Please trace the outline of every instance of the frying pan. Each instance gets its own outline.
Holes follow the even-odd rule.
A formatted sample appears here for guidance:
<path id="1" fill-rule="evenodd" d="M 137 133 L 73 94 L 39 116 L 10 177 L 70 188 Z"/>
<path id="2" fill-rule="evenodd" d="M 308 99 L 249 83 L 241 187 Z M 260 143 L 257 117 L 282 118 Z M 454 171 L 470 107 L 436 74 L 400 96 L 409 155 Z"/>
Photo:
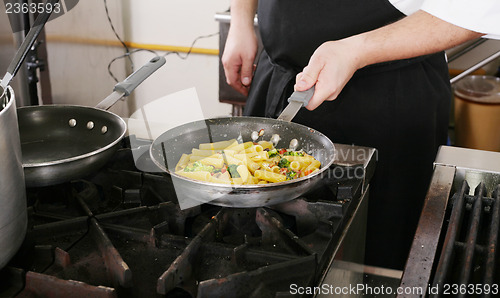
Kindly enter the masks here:
<path id="1" fill-rule="evenodd" d="M 296 123 L 267 118 L 253 117 L 228 117 L 226 118 L 216 118 L 192 122 L 168 130 L 155 139 L 150 148 L 150 155 L 154 163 L 163 171 L 171 175 L 181 209 L 183 209 L 206 203 L 222 206 L 243 208 L 268 206 L 292 200 L 320 185 L 327 170 L 333 162 L 335 151 L 334 146 L 330 139 L 318 131 Z M 197 148 L 200 143 L 214 142 L 232 139 L 236 139 L 240 142 L 252 141 L 252 132 L 260 130 L 264 128 L 264 133 L 261 138 L 268 141 L 274 133 L 280 135 L 280 141 L 275 148 L 289 148 L 291 139 L 297 139 L 299 143 L 297 149 L 302 149 L 310 154 L 320 161 L 322 165 L 319 171 L 308 176 L 283 182 L 258 185 L 230 185 L 205 182 L 186 178 L 175 173 L 175 166 L 183 153 L 190 153 L 192 148 Z"/>
<path id="2" fill-rule="evenodd" d="M 36 187 L 52 185 L 83 177 L 97 170 L 105 164 L 118 148 L 120 141 L 126 133 L 126 125 L 123 119 L 107 110 L 122 97 L 128 95 L 145 79 L 165 63 L 165 57 L 155 57 L 123 81 L 115 85 L 114 92 L 100 103 L 95 108 L 82 106 L 62 105 L 32 106 L 18 108 L 17 112 L 26 185 L 28 187 Z"/>

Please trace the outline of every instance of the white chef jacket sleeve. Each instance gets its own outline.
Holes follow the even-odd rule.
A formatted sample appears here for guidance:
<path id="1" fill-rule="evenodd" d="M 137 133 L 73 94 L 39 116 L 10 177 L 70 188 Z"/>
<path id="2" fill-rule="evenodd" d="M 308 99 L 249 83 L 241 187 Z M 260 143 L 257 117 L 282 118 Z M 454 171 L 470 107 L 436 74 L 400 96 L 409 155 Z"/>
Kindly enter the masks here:
<path id="1" fill-rule="evenodd" d="M 420 9 L 424 0 L 389 0 L 390 3 L 397 9 L 401 12 L 406 15 L 409 15 L 415 12 Z"/>
<path id="2" fill-rule="evenodd" d="M 421 9 L 443 20 L 460 27 L 474 31 L 486 34 L 486 38 L 500 39 L 500 0 L 425 0 L 422 5 Z"/>

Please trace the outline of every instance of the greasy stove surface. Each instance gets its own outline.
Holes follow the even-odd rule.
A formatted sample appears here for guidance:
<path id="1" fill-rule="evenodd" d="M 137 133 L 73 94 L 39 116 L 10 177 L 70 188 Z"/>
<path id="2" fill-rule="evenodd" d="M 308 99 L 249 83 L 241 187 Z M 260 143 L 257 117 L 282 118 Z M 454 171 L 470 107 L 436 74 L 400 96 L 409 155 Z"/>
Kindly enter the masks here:
<path id="1" fill-rule="evenodd" d="M 306 286 L 318 283 L 339 243 L 342 232 L 359 202 L 363 187 L 363 179 L 339 177 L 337 185 L 332 189 L 316 191 L 303 198 L 270 208 L 235 209 L 204 205 L 181 211 L 176 200 L 174 189 L 167 176 L 142 172 L 136 169 L 128 143 L 124 140 L 124 145 L 106 167 L 87 179 L 45 188 L 28 189 L 29 225 L 26 239 L 21 249 L 7 267 L 0 271 L 0 297 L 63 297 L 67 295 L 93 297 L 153 297 L 157 296 L 180 297 L 271 297 L 289 293 L 290 284 Z"/>

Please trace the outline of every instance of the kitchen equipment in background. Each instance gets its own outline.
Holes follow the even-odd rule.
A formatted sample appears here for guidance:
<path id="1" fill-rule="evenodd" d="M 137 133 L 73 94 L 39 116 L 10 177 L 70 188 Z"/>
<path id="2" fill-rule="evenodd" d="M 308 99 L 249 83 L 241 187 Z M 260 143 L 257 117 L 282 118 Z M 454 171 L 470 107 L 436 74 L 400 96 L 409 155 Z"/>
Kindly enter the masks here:
<path id="1" fill-rule="evenodd" d="M 454 87 L 455 101 L 455 143 L 457 146 L 483 150 L 500 151 L 500 78 L 491 76 L 468 76 L 457 82 Z"/>
<path id="2" fill-rule="evenodd" d="M 28 187 L 52 185 L 83 177 L 102 167 L 117 149 L 120 141 L 126 133 L 126 122 L 118 116 L 103 109 L 108 109 L 122 97 L 128 95 L 141 83 L 165 63 L 165 57 L 155 57 L 120 83 L 115 85 L 114 92 L 94 108 L 90 107 L 63 105 L 54 105 L 22 107 L 18 109 L 20 133 L 26 184 Z"/>
<path id="3" fill-rule="evenodd" d="M 61 297 L 77 293 L 83 296 L 96 297 L 279 297 L 288 295 L 292 284 L 299 286 L 317 286 L 324 277 L 333 258 L 341 260 L 345 254 L 357 251 L 363 256 L 364 233 L 360 232 L 366 225 L 366 213 L 358 211 L 367 205 L 370 177 L 374 170 L 375 160 L 375 149 L 338 144 L 334 146 L 341 153 L 334 159 L 336 184 L 333 191 L 311 193 L 296 200 L 268 208 L 224 208 L 207 204 L 184 210 L 180 209 L 170 177 L 159 173 L 138 172 L 136 163 L 151 164 L 140 168 L 154 167 L 148 152 L 139 160 L 134 160 L 129 143 L 147 146 L 152 141 L 134 140 L 132 135 L 123 140 L 120 148 L 105 167 L 82 180 L 52 186 L 27 189 L 29 208 L 29 227 L 25 244 L 5 269 L 0 271 L 0 296 Z M 364 176 L 355 175 L 353 169 L 362 164 Z M 343 240 L 348 234 L 357 240 L 351 243 Z"/>
<path id="4" fill-rule="evenodd" d="M 7 105 L 8 99 L 4 94 L 7 88 L 11 81 L 18 71 L 32 46 L 42 30 L 45 24 L 48 20 L 53 10 L 46 10 L 38 16 L 35 21 L 32 27 L 29 31 L 26 37 L 20 46 L 11 62 L 8 67 L 6 73 L 3 78 L 0 82 L 0 111 Z M 51 5 L 58 2 L 58 0 L 50 0 Z"/>
<path id="5" fill-rule="evenodd" d="M 16 252 L 24 239 L 27 223 L 26 197 L 25 193 L 24 176 L 22 166 L 21 148 L 19 138 L 19 132 L 17 128 L 16 106 L 14 93 L 11 87 L 7 87 L 5 93 L 7 103 L 4 109 L 0 111 L 0 217 L 0 270 Z"/>
<path id="6" fill-rule="evenodd" d="M 400 286 L 408 289 L 413 288 L 423 291 L 403 294 L 397 297 L 441 297 L 446 292 L 455 297 L 496 297 L 500 291 L 500 257 L 498 253 L 499 222 L 500 214 L 500 153 L 455 147 L 442 146 L 439 151 L 435 163 L 435 169 L 408 259 L 404 271 Z"/>
<path id="7" fill-rule="evenodd" d="M 224 50 L 226 41 L 230 26 L 231 16 L 229 11 L 215 14 L 215 20 L 219 22 L 219 102 L 231 104 L 233 105 L 232 116 L 241 116 L 246 102 L 246 97 L 235 90 L 227 84 L 224 69 L 221 60 Z M 257 16 L 254 17 L 254 26 L 258 41 L 258 48 L 255 63 L 257 63 L 259 55 L 263 48 L 262 42 L 260 38 L 260 34 L 258 29 Z"/>

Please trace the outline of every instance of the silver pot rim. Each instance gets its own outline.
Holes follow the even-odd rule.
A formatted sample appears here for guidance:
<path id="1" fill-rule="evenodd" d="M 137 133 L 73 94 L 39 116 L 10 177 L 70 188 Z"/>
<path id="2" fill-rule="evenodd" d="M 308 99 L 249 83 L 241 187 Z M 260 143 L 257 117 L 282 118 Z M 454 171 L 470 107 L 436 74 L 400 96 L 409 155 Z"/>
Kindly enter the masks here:
<path id="1" fill-rule="evenodd" d="M 7 86 L 7 90 L 5 92 L 4 97 L 3 95 L 0 99 L 0 114 L 1 116 L 4 112 L 5 114 L 4 110 L 8 110 L 9 106 L 12 105 L 12 100 L 13 90 L 11 86 Z M 4 108 L 2 105 L 3 99 L 6 95 L 8 99 L 8 102 L 6 106 Z M 4 94 L 4 90 L 1 86 L 0 88 L 0 94 Z M 0 81 L 1 83 L 1 79 Z"/>

